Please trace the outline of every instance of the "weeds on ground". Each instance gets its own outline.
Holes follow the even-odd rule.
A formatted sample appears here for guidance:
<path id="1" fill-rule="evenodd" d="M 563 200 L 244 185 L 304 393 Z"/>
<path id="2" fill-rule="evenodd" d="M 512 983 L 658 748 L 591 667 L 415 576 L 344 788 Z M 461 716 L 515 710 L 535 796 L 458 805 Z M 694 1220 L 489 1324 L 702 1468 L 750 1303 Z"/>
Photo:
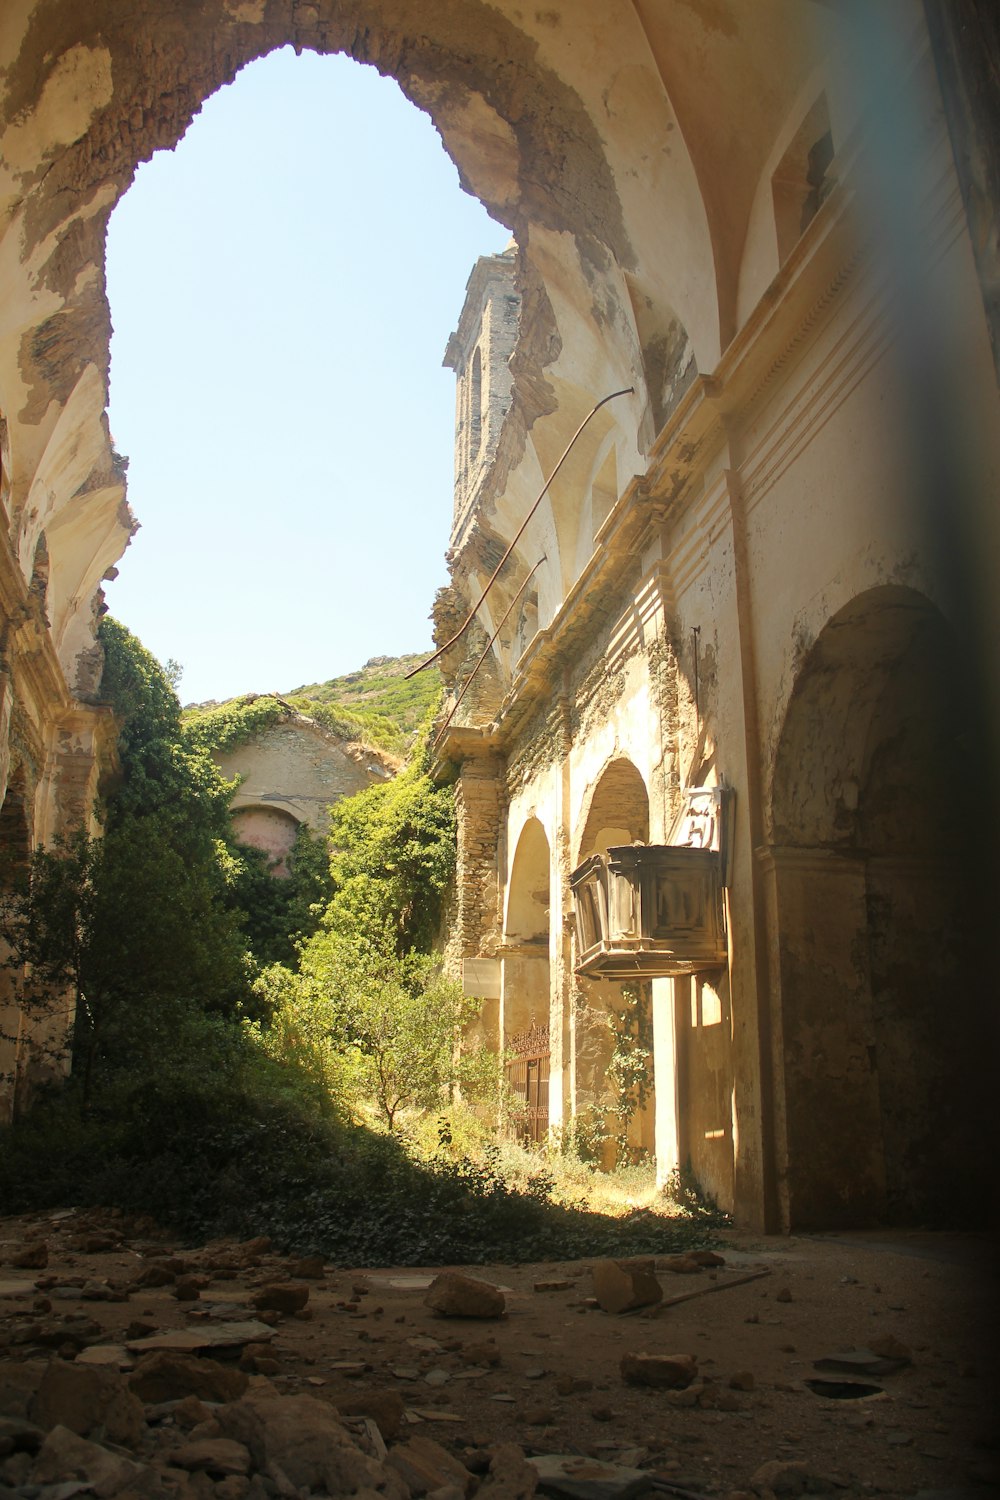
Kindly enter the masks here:
<path id="1" fill-rule="evenodd" d="M 709 1243 L 712 1229 L 724 1220 L 667 1200 L 637 1168 L 598 1190 L 592 1169 L 507 1143 L 484 1142 L 456 1153 L 454 1127 L 438 1128 L 436 1147 L 421 1160 L 395 1136 L 377 1133 L 340 1116 L 311 1080 L 249 1049 L 244 1039 L 220 1023 L 204 1035 L 198 1061 L 183 1047 L 184 1066 L 166 1061 L 156 1075 L 107 1077 L 88 1110 L 71 1084 L 41 1097 L 27 1117 L 0 1133 L 0 1212 L 98 1204 L 149 1215 L 193 1244 L 221 1234 L 245 1237 L 266 1233 L 287 1252 L 320 1252 L 336 1263 L 355 1266 L 518 1262 L 675 1251 Z"/>

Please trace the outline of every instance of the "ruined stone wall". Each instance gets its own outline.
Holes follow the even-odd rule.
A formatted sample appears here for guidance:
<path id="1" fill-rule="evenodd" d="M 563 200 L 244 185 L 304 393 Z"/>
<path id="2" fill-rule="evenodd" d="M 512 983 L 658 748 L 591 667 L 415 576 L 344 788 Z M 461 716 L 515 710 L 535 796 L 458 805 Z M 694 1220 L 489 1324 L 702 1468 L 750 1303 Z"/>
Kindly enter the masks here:
<path id="1" fill-rule="evenodd" d="M 386 757 L 373 750 L 346 744 L 328 731 L 302 716 L 294 715 L 263 730 L 250 741 L 212 756 L 227 779 L 241 778 L 232 802 L 234 812 L 251 807 L 274 807 L 323 836 L 328 830 L 330 805 L 392 774 Z"/>

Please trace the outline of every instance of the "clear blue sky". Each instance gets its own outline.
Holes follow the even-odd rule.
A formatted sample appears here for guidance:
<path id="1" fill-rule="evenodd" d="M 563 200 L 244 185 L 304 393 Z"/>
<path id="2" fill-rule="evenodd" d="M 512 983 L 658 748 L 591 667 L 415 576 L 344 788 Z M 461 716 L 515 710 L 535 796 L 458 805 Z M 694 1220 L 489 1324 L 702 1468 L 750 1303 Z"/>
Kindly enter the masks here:
<path id="1" fill-rule="evenodd" d="M 109 607 L 162 661 L 172 656 L 184 666 L 179 695 L 184 702 L 293 687 L 352 670 L 373 656 L 430 647 L 429 607 L 442 582 L 452 503 L 454 376 L 440 364 L 476 256 L 501 251 L 510 235 L 465 193 L 430 121 L 407 101 L 394 83 L 343 57 L 296 56 L 288 48 L 252 65 L 208 101 L 179 146 L 144 165 L 112 217 L 108 239 L 108 288 L 113 324 L 110 419 L 116 447 L 129 458 L 129 500 L 142 526 L 107 589 Z"/>

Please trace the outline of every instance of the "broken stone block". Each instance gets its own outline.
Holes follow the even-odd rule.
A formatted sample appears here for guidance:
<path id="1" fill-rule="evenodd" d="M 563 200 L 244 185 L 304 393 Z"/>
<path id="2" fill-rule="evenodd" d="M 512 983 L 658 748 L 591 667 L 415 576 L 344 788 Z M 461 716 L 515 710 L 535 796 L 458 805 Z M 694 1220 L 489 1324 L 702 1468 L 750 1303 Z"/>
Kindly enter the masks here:
<path id="1" fill-rule="evenodd" d="M 172 1330 L 136 1340 L 129 1340 L 127 1346 L 132 1353 L 144 1354 L 158 1350 L 174 1350 L 191 1353 L 210 1353 L 214 1350 L 238 1350 L 253 1342 L 266 1342 L 274 1336 L 274 1329 L 260 1319 L 213 1324 L 198 1330 L 192 1328 Z"/>
<path id="2" fill-rule="evenodd" d="M 485 1281 L 454 1272 L 444 1272 L 433 1279 L 424 1300 L 425 1305 L 442 1316 L 451 1316 L 488 1319 L 501 1317 L 505 1309 L 505 1294 L 496 1286 Z"/>
<path id="3" fill-rule="evenodd" d="M 395 1391 L 372 1390 L 366 1394 L 343 1402 L 337 1402 L 337 1409 L 342 1415 L 352 1417 L 358 1416 L 369 1418 L 375 1422 L 383 1438 L 388 1441 L 394 1440 L 402 1429 L 405 1405 L 401 1396 Z"/>
<path id="4" fill-rule="evenodd" d="M 291 1314 L 304 1308 L 309 1298 L 309 1287 L 300 1282 L 286 1282 L 266 1285 L 254 1294 L 251 1300 L 254 1306 L 261 1311 L 274 1311 L 286 1314 Z"/>
<path id="5" fill-rule="evenodd" d="M 488 1342 L 469 1344 L 459 1351 L 459 1356 L 463 1364 L 475 1366 L 482 1365 L 493 1367 L 499 1367 L 502 1362 L 502 1354 L 495 1342 Z"/>
<path id="6" fill-rule="evenodd" d="M 255 1467 L 270 1478 L 280 1492 L 294 1496 L 301 1489 L 324 1490 L 331 1495 L 351 1494 L 358 1490 L 381 1489 L 393 1500 L 403 1495 L 403 1486 L 386 1485 L 387 1471 L 357 1449 L 333 1408 L 311 1396 L 279 1396 L 267 1391 L 250 1391 L 241 1401 L 221 1407 L 217 1415 L 224 1434 L 244 1444 L 250 1451 Z"/>
<path id="7" fill-rule="evenodd" d="M 618 1314 L 661 1302 L 663 1295 L 662 1288 L 654 1272 L 652 1259 L 643 1258 L 617 1260 L 609 1259 L 595 1262 L 591 1269 L 596 1300 L 603 1311 Z"/>
<path id="8" fill-rule="evenodd" d="M 155 1403 L 194 1396 L 202 1401 L 225 1402 L 238 1400 L 248 1388 L 249 1380 L 247 1374 L 239 1369 L 188 1353 L 174 1350 L 160 1350 L 143 1355 L 129 1377 L 129 1388 L 142 1402 Z"/>
<path id="9" fill-rule="evenodd" d="M 468 1494 L 474 1481 L 470 1472 L 446 1449 L 432 1439 L 418 1435 L 404 1443 L 395 1445 L 389 1452 L 387 1463 L 401 1475 L 413 1496 L 424 1496 L 446 1486 L 455 1486 L 464 1494 Z"/>
<path id="10" fill-rule="evenodd" d="M 134 1280 L 133 1287 L 150 1289 L 173 1284 L 176 1278 L 174 1271 L 170 1270 L 167 1265 L 162 1262 L 154 1261 L 144 1268 Z"/>
<path id="11" fill-rule="evenodd" d="M 81 1351 L 76 1360 L 76 1364 L 101 1366 L 118 1370 L 127 1370 L 133 1367 L 134 1362 L 123 1345 L 113 1344 L 92 1345 Z"/>
<path id="12" fill-rule="evenodd" d="M 250 1452 L 243 1444 L 228 1438 L 217 1437 L 191 1441 L 171 1451 L 169 1457 L 172 1465 L 189 1470 L 204 1471 L 215 1477 L 224 1478 L 234 1475 L 245 1476 L 249 1473 L 251 1462 Z"/>
<path id="13" fill-rule="evenodd" d="M 293 1277 L 299 1280 L 323 1280 L 325 1273 L 325 1265 L 323 1256 L 312 1256 L 303 1258 L 293 1263 L 290 1269 Z"/>
<path id="14" fill-rule="evenodd" d="M 689 1386 L 697 1374 L 697 1358 L 690 1354 L 653 1354 L 637 1352 L 624 1354 L 620 1362 L 621 1374 L 626 1383 L 634 1385 L 679 1389 Z"/>
<path id="15" fill-rule="evenodd" d="M 708 1268 L 722 1267 L 726 1264 L 724 1256 L 714 1251 L 707 1249 L 700 1249 L 687 1252 L 687 1258 L 696 1261 L 700 1266 Z"/>
<path id="16" fill-rule="evenodd" d="M 36 1485 L 56 1484 L 62 1481 L 78 1480 L 104 1500 L 136 1479 L 142 1472 L 142 1466 L 93 1442 L 86 1440 L 62 1425 L 57 1424 L 46 1436 L 32 1470 L 32 1483 Z"/>
<path id="17" fill-rule="evenodd" d="M 701 1271 L 703 1266 L 699 1259 L 690 1254 L 667 1257 L 663 1263 L 664 1268 L 676 1274 L 693 1274 Z"/>
<path id="18" fill-rule="evenodd" d="M 538 1486 L 538 1471 L 526 1458 L 522 1449 L 514 1443 L 504 1443 L 497 1446 L 490 1461 L 488 1476 L 484 1479 L 476 1493 L 477 1500 L 530 1500 Z"/>
<path id="19" fill-rule="evenodd" d="M 529 1461 L 538 1475 L 540 1486 L 546 1494 L 567 1497 L 567 1500 L 631 1500 L 652 1488 L 652 1476 L 646 1471 L 608 1463 L 587 1456 L 564 1455 L 534 1455 Z"/>
<path id="20" fill-rule="evenodd" d="M 116 1370 L 54 1360 L 48 1365 L 30 1408 L 30 1417 L 44 1429 L 60 1425 L 82 1436 L 95 1432 L 113 1442 L 133 1447 L 139 1441 L 144 1425 L 143 1407 Z"/>
<path id="21" fill-rule="evenodd" d="M 805 1463 L 773 1460 L 764 1464 L 755 1472 L 750 1481 L 751 1488 L 759 1495 L 795 1496 L 804 1493 L 810 1481 L 810 1471 Z"/>
<path id="22" fill-rule="evenodd" d="M 195 1395 L 188 1395 L 177 1402 L 172 1411 L 173 1420 L 176 1427 L 185 1431 L 189 1431 L 212 1418 L 212 1411 Z"/>
<path id="23" fill-rule="evenodd" d="M 242 1476 L 230 1476 L 217 1482 L 214 1487 L 214 1500 L 247 1500 L 250 1490 L 250 1481 Z"/>
<path id="24" fill-rule="evenodd" d="M 15 1452 L 36 1452 L 44 1437 L 44 1430 L 23 1416 L 0 1415 L 0 1458 Z"/>
<path id="25" fill-rule="evenodd" d="M 44 1269 L 48 1263 L 48 1245 L 46 1241 L 40 1240 L 26 1243 L 8 1257 L 9 1264 L 13 1267 L 20 1269 Z"/>

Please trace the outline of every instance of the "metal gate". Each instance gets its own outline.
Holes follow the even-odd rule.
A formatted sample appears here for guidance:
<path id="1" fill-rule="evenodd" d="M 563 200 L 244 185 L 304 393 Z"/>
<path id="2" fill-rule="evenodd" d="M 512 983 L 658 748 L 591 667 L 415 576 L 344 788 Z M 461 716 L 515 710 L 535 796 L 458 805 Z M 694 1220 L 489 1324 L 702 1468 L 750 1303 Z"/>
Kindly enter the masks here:
<path id="1" fill-rule="evenodd" d="M 549 1115 L 549 1052 L 550 1040 L 548 1027 L 534 1026 L 525 1031 L 514 1035 L 507 1040 L 507 1049 L 516 1055 L 506 1064 L 507 1081 L 513 1094 L 523 1105 L 520 1123 L 520 1132 L 523 1139 L 536 1143 L 547 1139 Z"/>

